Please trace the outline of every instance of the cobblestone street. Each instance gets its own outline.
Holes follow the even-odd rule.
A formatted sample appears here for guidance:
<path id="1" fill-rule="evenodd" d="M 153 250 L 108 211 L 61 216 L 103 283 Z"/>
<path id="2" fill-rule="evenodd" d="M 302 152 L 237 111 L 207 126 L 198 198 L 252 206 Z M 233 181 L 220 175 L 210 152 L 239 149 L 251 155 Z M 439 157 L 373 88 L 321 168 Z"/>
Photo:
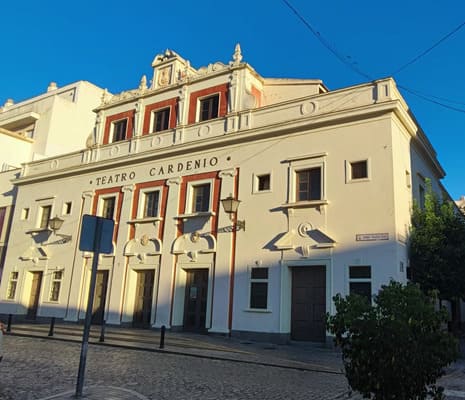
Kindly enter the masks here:
<path id="1" fill-rule="evenodd" d="M 188 357 L 181 355 L 157 353 L 94 345 L 89 345 L 85 382 L 85 386 L 112 386 L 126 390 L 128 398 L 137 399 L 137 393 L 154 400 L 175 399 L 277 399 L 333 399 L 343 395 L 347 388 L 346 381 L 343 375 L 268 366 L 246 363 Z M 0 364 L 0 399 L 5 400 L 21 400 L 42 399 L 69 391 L 74 391 L 77 373 L 80 350 L 80 344 L 46 339 L 6 336 L 4 340 L 5 358 Z M 109 394 L 101 400 L 116 398 Z"/>

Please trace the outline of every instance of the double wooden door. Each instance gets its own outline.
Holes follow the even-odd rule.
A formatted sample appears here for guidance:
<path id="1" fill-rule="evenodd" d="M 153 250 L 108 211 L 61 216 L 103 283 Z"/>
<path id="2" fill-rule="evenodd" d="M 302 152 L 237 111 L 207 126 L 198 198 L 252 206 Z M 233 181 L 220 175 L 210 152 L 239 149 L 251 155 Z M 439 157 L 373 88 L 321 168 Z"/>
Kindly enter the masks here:
<path id="1" fill-rule="evenodd" d="M 208 269 L 193 269 L 187 271 L 187 275 L 185 295 L 184 320 L 184 330 L 201 332 L 206 330 L 206 315 L 207 303 L 208 281 Z"/>
<path id="2" fill-rule="evenodd" d="M 303 341 L 316 341 L 321 342 L 325 341 L 326 333 L 325 325 L 326 305 L 326 270 L 325 266 L 313 266 L 311 267 L 296 267 L 292 268 L 292 295 L 291 318 L 291 339 Z"/>
<path id="3" fill-rule="evenodd" d="M 27 319 L 35 320 L 36 319 L 39 302 L 41 288 L 42 278 L 43 272 L 33 272 L 31 290 L 28 307 L 26 315 Z"/>
<path id="4" fill-rule="evenodd" d="M 104 319 L 106 298 L 108 283 L 109 270 L 101 270 L 97 271 L 96 280 L 96 284 L 94 294 L 94 298 L 92 312 L 92 324 L 101 324 Z"/>
<path id="5" fill-rule="evenodd" d="M 136 292 L 133 317 L 133 326 L 138 327 L 150 327 L 154 284 L 155 270 L 145 270 L 143 271 L 137 271 L 137 277 Z"/>

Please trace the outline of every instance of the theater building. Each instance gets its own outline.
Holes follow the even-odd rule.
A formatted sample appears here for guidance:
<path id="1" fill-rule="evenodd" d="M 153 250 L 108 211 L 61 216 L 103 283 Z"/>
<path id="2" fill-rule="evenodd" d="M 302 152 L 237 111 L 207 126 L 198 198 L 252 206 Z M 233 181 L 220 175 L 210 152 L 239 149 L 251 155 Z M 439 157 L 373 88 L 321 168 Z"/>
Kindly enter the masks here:
<path id="1" fill-rule="evenodd" d="M 106 95 L 96 110 L 95 135 L 82 150 L 24 164 L 16 183 L 18 193 L 4 275 L 0 289 L 0 314 L 12 313 L 31 319 L 55 317 L 68 321 L 84 320 L 93 253 L 78 250 L 82 216 L 88 214 L 114 219 L 113 253 L 99 255 L 93 319 L 98 323 L 155 328 L 253 336 L 275 341 L 292 340 L 325 341 L 324 313 L 334 311 L 332 296 L 356 291 L 369 297 L 391 278 L 405 283 L 408 264 L 406 244 L 413 198 L 421 202 L 428 177 L 437 191 L 444 173 L 429 142 L 390 78 L 332 91 L 317 79 L 265 79 L 244 61 L 238 45 L 229 64 L 219 62 L 197 69 L 176 53 L 168 50 L 154 58 L 151 86 L 143 76 L 138 88 L 114 96 Z M 241 201 L 236 212 L 227 213 L 221 202 L 230 198 Z M 50 219 L 55 216 L 64 221 L 61 227 L 51 230 Z"/>

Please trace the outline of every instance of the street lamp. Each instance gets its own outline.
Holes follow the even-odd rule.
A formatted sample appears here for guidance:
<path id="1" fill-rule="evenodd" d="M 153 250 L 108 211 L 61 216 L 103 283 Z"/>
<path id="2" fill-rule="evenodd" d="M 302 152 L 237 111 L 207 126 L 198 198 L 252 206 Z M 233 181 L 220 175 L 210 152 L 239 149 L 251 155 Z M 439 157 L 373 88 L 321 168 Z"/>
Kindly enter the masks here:
<path id="1" fill-rule="evenodd" d="M 59 216 L 54 216 L 56 217 L 50 219 L 48 224 L 50 229 L 56 234 L 56 231 L 60 229 L 62 227 L 64 220 L 58 217 Z"/>
<path id="2" fill-rule="evenodd" d="M 59 234 L 58 235 L 57 231 L 60 230 L 64 222 L 65 221 L 57 216 L 54 216 L 56 217 L 50 219 L 48 224 L 50 229 L 54 232 L 55 235 L 60 237 L 64 239 L 62 239 L 62 243 L 65 243 L 71 241 L 72 237 L 71 235 Z"/>
<path id="3" fill-rule="evenodd" d="M 236 230 L 241 230 L 242 228 L 245 232 L 245 220 L 237 220 L 237 210 L 239 205 L 241 201 L 237 199 L 234 199 L 231 194 L 226 198 L 221 200 L 222 205 L 224 210 L 229 216 L 230 220 L 234 222 L 233 214 L 236 214 L 236 219 L 235 223 L 238 229 Z"/>

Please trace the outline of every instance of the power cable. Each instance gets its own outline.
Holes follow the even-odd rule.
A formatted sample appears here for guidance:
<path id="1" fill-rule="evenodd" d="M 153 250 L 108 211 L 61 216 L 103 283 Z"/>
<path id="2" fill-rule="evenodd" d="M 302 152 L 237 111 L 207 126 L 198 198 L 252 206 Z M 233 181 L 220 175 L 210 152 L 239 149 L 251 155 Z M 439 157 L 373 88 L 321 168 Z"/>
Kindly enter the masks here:
<path id="1" fill-rule="evenodd" d="M 373 78 L 369 75 L 362 71 L 354 65 L 354 63 L 349 62 L 346 57 L 340 54 L 309 22 L 300 14 L 298 10 L 293 7 L 287 0 L 282 0 L 285 4 L 301 21 L 311 32 L 327 49 L 343 63 L 354 71 L 358 74 L 371 81 Z"/>
<path id="2" fill-rule="evenodd" d="M 420 54 L 402 66 L 392 73 L 392 75 L 398 74 L 398 73 L 419 60 L 419 59 L 423 57 L 450 37 L 457 32 L 464 26 L 465 26 L 465 21 L 464 21 L 450 32 L 444 36 L 439 40 Z"/>
<path id="3" fill-rule="evenodd" d="M 448 105 L 433 99 L 429 98 L 426 96 L 420 93 L 399 84 L 397 84 L 397 86 L 407 92 L 424 100 L 440 106 L 447 109 L 459 112 L 465 114 L 465 109 L 460 108 Z"/>
<path id="4" fill-rule="evenodd" d="M 371 76 L 357 68 L 354 64 L 348 61 L 347 58 L 342 55 L 306 20 L 297 9 L 293 7 L 288 0 L 281 0 L 298 18 L 322 44 L 340 61 L 350 68 L 355 72 L 365 78 L 371 81 L 374 79 Z M 404 86 L 398 83 L 397 85 L 399 89 L 402 89 L 407 92 L 424 100 L 448 109 L 462 113 L 465 113 L 465 109 L 460 108 L 445 104 L 433 99 L 436 98 L 450 103 L 461 104 L 465 104 L 434 96 L 429 96 L 410 88 Z M 459 30 L 465 25 L 465 21 L 458 26 L 422 53 L 404 65 L 391 75 L 393 75 L 417 61 L 451 36 Z"/>

